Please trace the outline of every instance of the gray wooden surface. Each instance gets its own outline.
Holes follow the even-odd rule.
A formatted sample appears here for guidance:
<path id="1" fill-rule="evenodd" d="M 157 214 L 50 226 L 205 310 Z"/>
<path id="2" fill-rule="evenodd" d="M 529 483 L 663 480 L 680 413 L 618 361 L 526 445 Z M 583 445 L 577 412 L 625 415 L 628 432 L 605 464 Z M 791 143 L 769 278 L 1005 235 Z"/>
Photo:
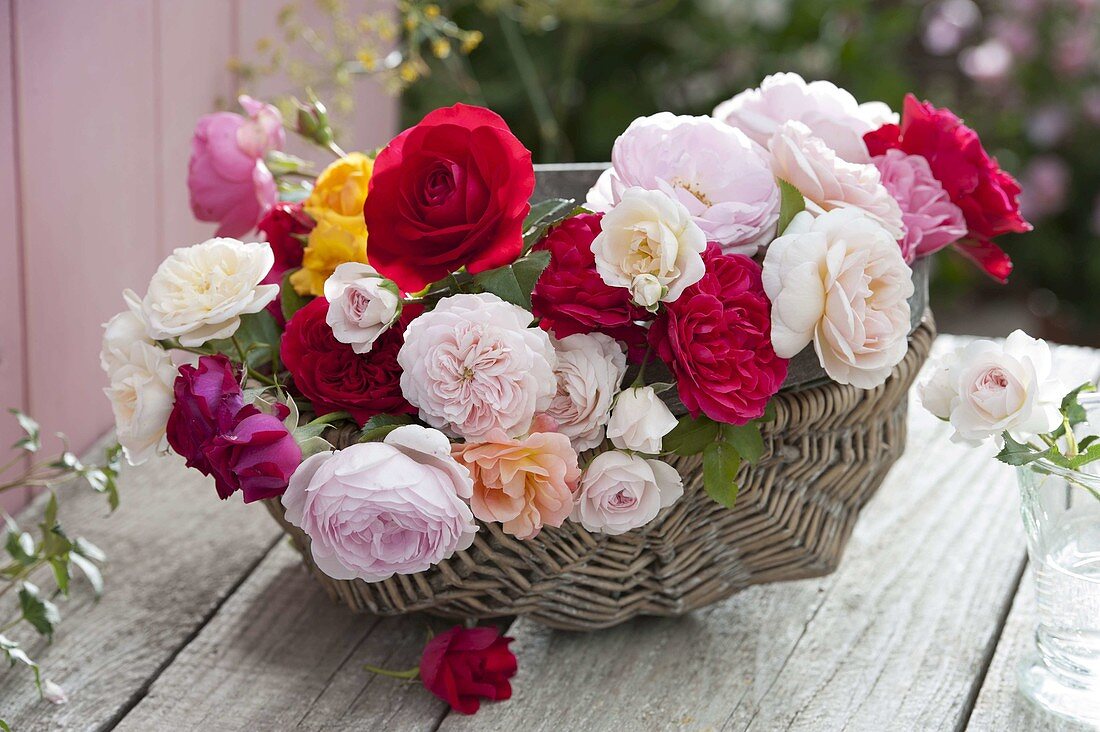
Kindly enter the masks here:
<path id="1" fill-rule="evenodd" d="M 398 669 L 414 666 L 429 624 L 441 629 L 443 622 L 420 616 L 384 620 L 354 615 L 331 603 L 310 580 L 264 510 L 216 500 L 211 484 L 169 457 L 126 472 L 123 482 L 123 506 L 108 519 L 101 497 L 82 493 L 62 507 L 65 526 L 98 542 L 110 555 L 106 595 L 94 605 L 82 591 L 60 609 L 66 618 L 52 646 L 33 649 L 72 699 L 59 708 L 37 701 L 23 673 L 0 671 L 0 715 L 17 729 L 228 730 L 584 730 L 1072 730 L 1029 706 L 1015 690 L 1015 665 L 1028 646 L 1034 615 L 1034 591 L 1025 573 L 1025 553 L 1013 475 L 984 452 L 950 444 L 947 427 L 916 407 L 911 410 L 909 448 L 860 519 L 840 569 L 825 578 L 758 587 L 682 619 L 641 619 L 607 631 L 588 634 L 554 632 L 520 619 L 509 628 L 520 664 L 512 701 L 485 705 L 475 718 L 456 715 L 416 684 L 378 677 L 363 670 L 364 663 Z M 1073 384 L 1100 373 L 1100 352 L 1059 347 L 1055 360 Z M 937 351 L 956 340 L 941 336 Z"/>

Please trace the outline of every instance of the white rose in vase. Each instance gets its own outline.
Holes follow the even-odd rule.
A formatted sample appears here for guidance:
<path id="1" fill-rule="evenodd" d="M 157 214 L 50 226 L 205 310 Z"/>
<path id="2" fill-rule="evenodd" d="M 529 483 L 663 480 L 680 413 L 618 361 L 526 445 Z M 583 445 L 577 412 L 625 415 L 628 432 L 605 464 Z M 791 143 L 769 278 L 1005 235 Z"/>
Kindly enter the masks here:
<path id="1" fill-rule="evenodd" d="M 329 302 L 326 321 L 338 341 L 351 345 L 357 354 L 368 353 L 375 341 L 395 322 L 401 311 L 401 301 L 398 289 L 394 283 L 384 278 L 371 266 L 355 262 L 348 262 L 338 265 L 324 285 L 324 296 Z"/>
<path id="2" fill-rule="evenodd" d="M 555 342 L 557 391 L 545 413 L 556 422 L 556 430 L 569 438 L 574 449 L 578 453 L 595 447 L 603 441 L 607 422 L 610 417 L 612 404 L 626 371 L 626 357 L 617 341 L 603 333 L 571 335 Z"/>

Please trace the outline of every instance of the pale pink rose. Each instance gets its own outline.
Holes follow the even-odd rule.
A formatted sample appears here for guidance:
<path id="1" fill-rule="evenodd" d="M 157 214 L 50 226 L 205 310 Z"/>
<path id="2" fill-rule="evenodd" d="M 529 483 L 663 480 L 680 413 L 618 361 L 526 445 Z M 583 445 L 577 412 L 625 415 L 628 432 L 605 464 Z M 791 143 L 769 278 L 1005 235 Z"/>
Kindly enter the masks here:
<path id="1" fill-rule="evenodd" d="M 676 469 L 664 462 L 622 452 L 610 451 L 599 454 L 588 466 L 582 477 L 576 503 L 571 518 L 590 531 L 615 535 L 644 526 L 653 520 L 661 509 L 670 506 L 683 495 L 682 480 Z"/>
<path id="2" fill-rule="evenodd" d="M 873 161 L 880 174 L 881 182 L 900 206 L 905 233 L 899 244 L 906 262 L 911 264 L 916 258 L 927 256 L 953 243 L 967 234 L 967 228 L 963 212 L 952 201 L 940 182 L 933 175 L 926 159 L 919 155 L 909 155 L 898 149 L 890 149 L 884 155 L 876 156 Z"/>
<path id="3" fill-rule="evenodd" d="M 600 333 L 575 334 L 554 342 L 557 360 L 555 371 L 557 391 L 545 413 L 555 421 L 557 431 L 567 436 L 578 453 L 600 445 L 603 440 L 613 401 L 626 371 L 626 358 L 622 348 L 615 339 Z"/>
<path id="4" fill-rule="evenodd" d="M 727 253 L 741 253 L 751 256 L 774 235 L 780 202 L 778 187 L 770 170 L 766 151 L 739 131 L 708 117 L 679 116 L 664 112 L 636 119 L 615 142 L 612 153 L 612 167 L 604 172 L 588 195 L 587 204 L 593 211 L 608 211 L 620 202 L 626 189 L 634 187 L 660 191 L 683 204 L 709 241 L 717 241 Z"/>
<path id="5" fill-rule="evenodd" d="M 807 210 L 817 213 L 844 208 L 858 209 L 877 221 L 897 240 L 901 239 L 905 231 L 899 204 L 881 182 L 878 170 L 873 163 L 850 163 L 841 158 L 820 139 L 812 134 L 809 128 L 799 122 L 789 122 L 779 127 L 769 142 L 772 169 L 776 177 L 791 184 L 805 197 Z"/>
<path id="6" fill-rule="evenodd" d="M 391 281 L 384 278 L 371 266 L 357 262 L 346 262 L 337 266 L 333 274 L 324 282 L 324 295 L 329 303 L 326 320 L 338 341 L 351 345 L 356 353 L 362 354 L 370 351 L 374 342 L 396 321 L 401 312 L 401 298 L 397 286 Z"/>
<path id="7" fill-rule="evenodd" d="M 898 117 L 882 102 L 858 103 L 851 94 L 828 81 L 807 82 L 796 73 L 779 73 L 766 77 L 759 88 L 746 90 L 719 105 L 713 112 L 714 117 L 743 131 L 751 139 L 764 147 L 779 127 L 791 120 L 802 122 L 842 158 L 852 162 L 866 163 L 871 160 L 862 136 L 888 123 L 897 123 Z"/>
<path id="8" fill-rule="evenodd" d="M 815 217 L 806 210 L 796 215 L 784 234 L 770 244 L 763 265 L 762 278 L 765 291 L 772 304 L 772 340 L 776 355 L 790 359 L 812 341 L 823 369 L 834 381 L 868 390 L 884 383 L 893 368 L 906 354 L 911 315 L 908 300 L 914 290 L 911 271 L 893 237 L 877 222 L 856 209 L 837 209 Z"/>
<path id="9" fill-rule="evenodd" d="M 441 432 L 410 424 L 393 430 L 383 442 L 358 443 L 336 452 L 325 452 L 309 457 L 296 470 L 282 499 L 286 520 L 309 535 L 314 564 L 333 579 L 360 579 L 374 583 L 398 574 L 420 573 L 470 546 L 478 528 L 466 501 L 471 497 L 472 483 L 469 471 L 451 458 L 449 441 Z"/>
<path id="10" fill-rule="evenodd" d="M 509 439 L 502 431 L 494 430 L 486 436 L 486 442 L 453 445 L 455 458 L 469 469 L 474 481 L 471 508 L 479 520 L 500 522 L 504 531 L 522 540 L 534 538 L 544 526 L 559 527 L 572 511 L 576 484 L 580 476 L 577 456 L 565 434 L 553 432 L 536 432 L 519 439 Z"/>
<path id="11" fill-rule="evenodd" d="M 285 139 L 280 112 L 275 108 L 242 95 L 239 100 L 248 117 L 225 111 L 202 116 L 197 122 L 192 141 L 192 151 L 188 172 L 188 186 L 193 215 L 201 221 L 219 222 L 216 236 L 240 237 L 254 228 L 268 209 L 276 202 L 277 194 L 274 178 L 264 163 L 263 156 L 269 151 L 282 148 Z"/>
<path id="12" fill-rule="evenodd" d="M 494 295 L 486 294 L 460 294 L 442 299 L 434 309 L 414 319 L 406 329 L 397 361 L 402 370 L 400 385 L 403 394 L 428 424 L 473 441 L 498 429 L 511 436 L 527 433 L 536 413 L 547 410 L 556 391 L 554 349 L 545 331 L 529 327 L 533 319 L 531 313 Z"/>

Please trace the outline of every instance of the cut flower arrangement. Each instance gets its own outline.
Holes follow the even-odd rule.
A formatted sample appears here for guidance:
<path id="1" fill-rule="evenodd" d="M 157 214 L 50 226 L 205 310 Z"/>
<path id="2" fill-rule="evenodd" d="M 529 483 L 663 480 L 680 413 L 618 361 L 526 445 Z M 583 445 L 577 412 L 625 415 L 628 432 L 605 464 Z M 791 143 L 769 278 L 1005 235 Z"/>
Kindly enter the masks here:
<path id="1" fill-rule="evenodd" d="M 736 591 L 719 569 L 689 579 L 706 592 L 686 603 L 665 589 L 666 611 L 634 602 L 631 581 L 679 554 L 674 548 L 631 557 L 614 548 L 724 525 L 717 511 L 751 510 L 734 501 L 761 461 L 797 462 L 799 449 L 781 438 L 799 421 L 798 391 L 782 390 L 791 357 L 810 348 L 828 380 L 817 389 L 855 416 L 895 390 L 876 450 L 892 460 L 904 438 L 904 393 L 928 348 L 913 356 L 921 313 L 911 312 L 914 261 L 950 246 L 1002 282 L 1012 265 L 994 238 L 1029 228 L 1017 208 L 1018 187 L 955 115 L 909 96 L 899 116 L 880 102 L 862 104 L 831 83 L 777 73 L 699 118 L 662 113 L 636 120 L 615 142 L 609 166 L 582 199 L 531 201 L 537 180 L 530 154 L 493 111 L 461 104 L 433 112 L 374 154 L 341 151 L 318 100 L 301 103 L 295 131 L 337 157 L 322 170 L 283 152 L 286 131 L 276 108 L 241 96 L 242 112 L 204 116 L 196 127 L 188 182 L 195 216 L 218 224 L 217 238 L 175 251 L 155 272 L 144 293 L 125 292 L 126 309 L 107 323 L 101 359 L 125 457 L 135 464 L 168 447 L 213 480 L 219 497 L 265 502 L 333 594 L 359 610 L 397 613 L 421 608 L 469 618 L 526 611 L 555 624 L 535 595 L 563 602 L 586 591 L 536 587 L 550 569 L 560 578 L 588 571 L 592 587 L 609 589 L 620 615 L 559 620 L 564 627 L 600 627 L 641 612 L 677 613 Z M 457 709 L 475 711 L 477 696 L 506 699 L 514 661 L 495 631 L 470 641 L 458 631 L 437 637 L 428 674 L 441 673 L 440 644 L 459 653 L 493 650 L 460 666 L 475 701 L 447 698 Z M 785 576 L 774 561 L 753 582 L 824 571 L 804 558 Z M 860 487 L 863 501 L 886 470 L 879 465 Z M 838 553 L 848 529 L 823 539 Z M 492 585 L 478 573 L 497 556 Z M 473 683 L 491 665 L 494 681 Z"/>

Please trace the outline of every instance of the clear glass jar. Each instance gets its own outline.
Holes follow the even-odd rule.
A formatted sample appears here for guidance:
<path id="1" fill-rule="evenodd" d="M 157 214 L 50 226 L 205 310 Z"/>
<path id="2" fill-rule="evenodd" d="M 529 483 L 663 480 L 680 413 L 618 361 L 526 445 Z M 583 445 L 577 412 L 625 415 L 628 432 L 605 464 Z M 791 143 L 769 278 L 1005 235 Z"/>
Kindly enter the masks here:
<path id="1" fill-rule="evenodd" d="M 1035 634 L 1036 646 L 1019 668 L 1019 684 L 1024 694 L 1047 710 L 1067 718 L 1100 726 L 1100 474 L 1065 469 L 1042 460 L 1017 468 L 1031 567 L 1036 580 L 1038 600 L 1038 623 Z M 1084 470 L 1095 471 L 1100 463 L 1093 463 Z"/>

